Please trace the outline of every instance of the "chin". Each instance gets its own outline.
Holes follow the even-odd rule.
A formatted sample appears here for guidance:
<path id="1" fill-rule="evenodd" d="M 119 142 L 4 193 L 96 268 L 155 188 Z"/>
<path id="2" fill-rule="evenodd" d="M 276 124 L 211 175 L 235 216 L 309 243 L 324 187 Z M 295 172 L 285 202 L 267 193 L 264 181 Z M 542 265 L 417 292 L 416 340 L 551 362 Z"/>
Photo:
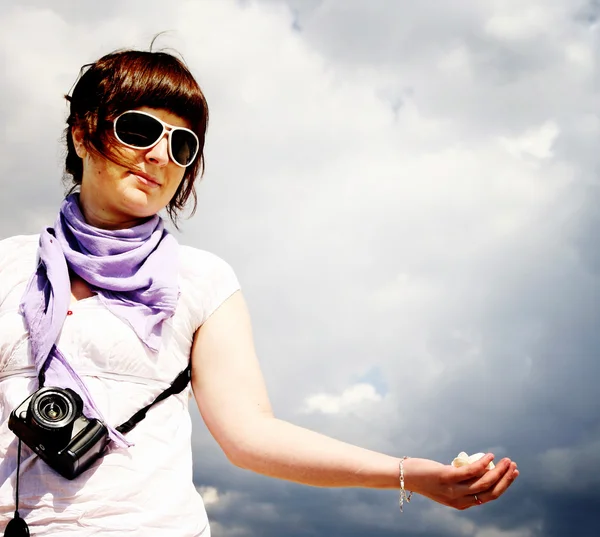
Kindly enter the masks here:
<path id="1" fill-rule="evenodd" d="M 151 217 L 158 213 L 165 208 L 166 204 L 162 204 L 143 191 L 136 188 L 137 192 L 127 192 L 123 197 L 123 211 L 135 218 L 146 218 Z"/>

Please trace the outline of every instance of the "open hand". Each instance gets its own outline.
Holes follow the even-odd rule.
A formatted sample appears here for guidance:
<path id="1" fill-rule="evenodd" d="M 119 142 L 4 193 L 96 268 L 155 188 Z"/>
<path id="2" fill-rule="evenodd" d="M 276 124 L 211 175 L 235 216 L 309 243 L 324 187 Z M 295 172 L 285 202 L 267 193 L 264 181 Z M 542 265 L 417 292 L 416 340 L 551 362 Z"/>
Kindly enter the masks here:
<path id="1" fill-rule="evenodd" d="M 503 459 L 491 470 L 485 469 L 494 458 L 493 454 L 487 454 L 476 462 L 457 468 L 426 459 L 410 458 L 404 461 L 404 465 L 406 480 L 406 489 L 411 490 L 444 505 L 462 510 L 498 499 L 509 487 L 519 474 L 516 463 L 507 458 Z"/>

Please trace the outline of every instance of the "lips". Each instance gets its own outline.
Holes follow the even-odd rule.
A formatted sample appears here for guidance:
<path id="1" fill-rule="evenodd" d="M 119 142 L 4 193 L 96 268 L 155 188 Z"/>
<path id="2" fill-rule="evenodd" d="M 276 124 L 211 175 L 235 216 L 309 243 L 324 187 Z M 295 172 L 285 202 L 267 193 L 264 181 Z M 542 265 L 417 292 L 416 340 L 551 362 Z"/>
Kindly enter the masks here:
<path id="1" fill-rule="evenodd" d="M 137 172 L 132 173 L 140 182 L 148 186 L 155 187 L 160 187 L 161 185 L 156 179 L 149 175 L 145 173 L 139 171 L 135 171 Z"/>

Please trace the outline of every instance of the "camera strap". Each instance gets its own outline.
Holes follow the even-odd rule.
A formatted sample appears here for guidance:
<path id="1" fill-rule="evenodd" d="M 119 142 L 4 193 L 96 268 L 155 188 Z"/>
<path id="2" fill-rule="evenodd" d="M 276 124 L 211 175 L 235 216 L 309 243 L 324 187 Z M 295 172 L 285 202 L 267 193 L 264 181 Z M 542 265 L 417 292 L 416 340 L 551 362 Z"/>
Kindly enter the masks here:
<path id="1" fill-rule="evenodd" d="M 188 365 L 174 380 L 169 387 L 160 394 L 149 404 L 137 412 L 128 420 L 119 426 L 115 428 L 119 433 L 124 434 L 129 432 L 141 421 L 145 418 L 148 410 L 155 405 L 168 397 L 179 393 L 184 390 L 191 379 L 191 364 Z M 39 387 L 43 387 L 45 382 L 45 371 L 47 367 L 47 362 L 41 369 L 38 377 Z"/>
<path id="2" fill-rule="evenodd" d="M 4 537 L 30 537 L 30 532 L 28 526 L 24 519 L 20 517 L 19 510 L 19 490 L 21 455 L 21 438 L 18 439 L 17 458 L 16 481 L 16 488 L 15 501 L 16 505 L 14 514 L 14 518 L 9 521 L 5 529 Z"/>
<path id="3" fill-rule="evenodd" d="M 174 380 L 169 387 L 161 393 L 149 404 L 137 412 L 128 420 L 115 429 L 122 434 L 126 434 L 136 427 L 137 424 L 145 418 L 148 411 L 152 407 L 170 396 L 177 394 L 183 391 L 191 380 L 191 362 Z M 19 490 L 21 455 L 21 439 L 19 436 L 18 443 L 15 501 L 16 505 L 14 516 L 9 522 L 5 529 L 4 537 L 29 537 L 30 534 L 28 526 L 24 519 L 19 516 Z M 45 378 L 45 368 L 41 369 L 39 378 L 40 386 L 43 386 Z"/>
<path id="4" fill-rule="evenodd" d="M 136 425 L 146 417 L 146 414 L 149 409 L 158 403 L 172 395 L 177 394 L 184 390 L 191 379 L 191 364 L 187 364 L 189 365 L 178 375 L 167 389 L 166 389 L 149 404 L 137 412 L 128 420 L 116 428 L 116 430 L 123 434 L 130 432 Z"/>

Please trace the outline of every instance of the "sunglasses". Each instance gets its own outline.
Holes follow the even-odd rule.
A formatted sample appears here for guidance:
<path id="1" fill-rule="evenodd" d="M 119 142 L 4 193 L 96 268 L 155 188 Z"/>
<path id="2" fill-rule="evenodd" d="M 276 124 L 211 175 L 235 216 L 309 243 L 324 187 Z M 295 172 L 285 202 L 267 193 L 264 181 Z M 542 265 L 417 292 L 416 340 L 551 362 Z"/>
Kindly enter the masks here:
<path id="1" fill-rule="evenodd" d="M 163 138 L 164 134 L 168 131 L 168 150 L 171 160 L 177 165 L 184 168 L 189 166 L 194 162 L 199 150 L 199 140 L 195 133 L 189 129 L 170 125 L 150 114 L 142 111 L 131 110 L 123 113 L 114 120 L 114 133 L 118 141 L 128 147 L 136 149 L 149 149 L 153 147 Z"/>

